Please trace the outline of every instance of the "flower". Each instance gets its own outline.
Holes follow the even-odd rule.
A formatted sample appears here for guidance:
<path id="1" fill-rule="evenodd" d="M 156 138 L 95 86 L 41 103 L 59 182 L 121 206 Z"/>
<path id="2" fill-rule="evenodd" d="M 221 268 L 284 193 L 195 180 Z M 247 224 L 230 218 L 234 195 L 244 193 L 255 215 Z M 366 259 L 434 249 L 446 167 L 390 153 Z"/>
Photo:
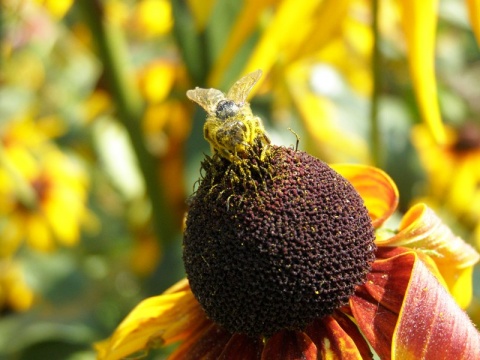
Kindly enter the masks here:
<path id="1" fill-rule="evenodd" d="M 386 231 L 377 230 L 394 211 L 398 201 L 398 192 L 392 180 L 381 170 L 369 166 L 337 165 L 331 168 L 319 160 L 301 151 L 273 146 L 268 148 L 263 164 L 260 160 L 261 151 L 235 163 L 216 156 L 206 159 L 202 165 L 205 174 L 190 203 L 184 242 L 184 259 L 189 280 L 182 280 L 164 293 L 141 302 L 119 326 L 110 338 L 97 344 L 98 358 L 112 360 L 181 342 L 170 358 L 242 359 L 346 358 L 371 358 L 370 346 L 383 359 L 395 357 L 405 359 L 449 357 L 454 358 L 477 358 L 480 354 L 480 336 L 467 316 L 448 293 L 449 285 L 441 273 L 449 267 L 459 269 L 470 268 L 480 257 L 471 247 L 452 234 L 424 204 L 414 207 L 404 216 L 398 231 L 388 236 Z"/>
<path id="2" fill-rule="evenodd" d="M 1 129 L 0 140 L 2 147 L 0 151 L 0 161 L 2 165 L 0 172 L 0 213 L 2 217 L 0 224 L 2 232 L 0 256 L 7 256 L 15 253 L 24 241 L 33 248 L 43 251 L 54 251 L 56 242 L 66 246 L 76 245 L 80 237 L 80 227 L 87 218 L 86 202 L 88 183 L 85 171 L 74 158 L 63 153 L 49 140 L 48 136 L 39 124 L 28 117 L 11 123 Z"/>
<path id="3" fill-rule="evenodd" d="M 25 311 L 31 308 L 35 298 L 35 295 L 33 291 L 26 281 L 24 271 L 21 262 L 15 260 L 15 259 L 7 257 L 0 259 L 0 312 L 4 313 L 12 310 L 15 311 Z"/>
<path id="4" fill-rule="evenodd" d="M 444 146 L 436 144 L 425 128 L 420 125 L 413 128 L 412 133 L 413 143 L 419 154 L 420 159 L 427 176 L 428 191 L 424 201 L 435 208 L 439 208 L 452 214 L 456 221 L 462 224 L 476 235 L 476 244 L 480 246 L 480 208 L 479 204 L 480 192 L 478 185 L 480 178 L 480 129 L 477 123 L 473 121 L 467 121 L 456 129 L 446 126 L 445 131 L 448 137 Z"/>
<path id="5" fill-rule="evenodd" d="M 180 341 L 171 359 L 229 359 L 238 357 L 248 359 L 345 358 L 372 358 L 371 347 L 380 358 L 437 358 L 446 354 L 453 358 L 472 358 L 480 356 L 480 335 L 454 299 L 466 306 L 471 298 L 471 291 L 463 298 L 457 289 L 471 278 L 471 269 L 480 256 L 473 248 L 457 237 L 423 204 L 414 207 L 404 216 L 397 232 L 376 231 L 393 213 L 398 203 L 398 191 L 392 180 L 381 170 L 366 166 L 338 165 L 331 167 L 315 157 L 296 149 L 272 145 L 259 118 L 253 115 L 246 98 L 262 72 L 258 70 L 237 81 L 226 94 L 214 89 L 197 88 L 186 93 L 188 97 L 203 107 L 207 113 L 204 135 L 214 153 L 202 162 L 202 175 L 197 189 L 189 200 L 183 243 L 183 258 L 188 281 L 182 281 L 162 295 L 145 300 L 122 322 L 111 338 L 96 345 L 100 359 L 118 359 Z"/>

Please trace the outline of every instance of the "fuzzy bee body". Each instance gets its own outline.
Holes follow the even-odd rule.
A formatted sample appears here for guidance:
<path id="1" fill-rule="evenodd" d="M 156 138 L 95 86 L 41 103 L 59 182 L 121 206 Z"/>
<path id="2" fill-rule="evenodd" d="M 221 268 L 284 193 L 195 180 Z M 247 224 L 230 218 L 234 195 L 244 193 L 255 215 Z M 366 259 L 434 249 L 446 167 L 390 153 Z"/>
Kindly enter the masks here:
<path id="1" fill-rule="evenodd" d="M 271 143 L 265 132 L 261 119 L 253 114 L 246 99 L 251 89 L 261 76 L 261 69 L 240 78 L 231 88 L 226 95 L 217 89 L 206 89 L 198 88 L 187 91 L 187 97 L 204 108 L 208 115 L 204 127 L 204 137 L 210 144 L 213 152 L 217 152 L 223 157 L 233 162 L 241 158 L 244 153 L 253 145 L 258 141 L 265 145 Z"/>

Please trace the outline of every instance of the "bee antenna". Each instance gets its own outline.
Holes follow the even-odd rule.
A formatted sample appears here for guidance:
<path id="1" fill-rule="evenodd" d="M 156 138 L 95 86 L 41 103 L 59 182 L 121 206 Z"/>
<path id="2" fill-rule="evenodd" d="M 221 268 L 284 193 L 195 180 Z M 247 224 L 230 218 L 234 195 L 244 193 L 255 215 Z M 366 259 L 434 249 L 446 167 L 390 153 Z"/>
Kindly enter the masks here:
<path id="1" fill-rule="evenodd" d="M 299 144 L 300 140 L 300 137 L 293 129 L 289 127 L 288 129 L 296 138 L 296 140 L 295 151 L 299 150 L 298 149 Z"/>

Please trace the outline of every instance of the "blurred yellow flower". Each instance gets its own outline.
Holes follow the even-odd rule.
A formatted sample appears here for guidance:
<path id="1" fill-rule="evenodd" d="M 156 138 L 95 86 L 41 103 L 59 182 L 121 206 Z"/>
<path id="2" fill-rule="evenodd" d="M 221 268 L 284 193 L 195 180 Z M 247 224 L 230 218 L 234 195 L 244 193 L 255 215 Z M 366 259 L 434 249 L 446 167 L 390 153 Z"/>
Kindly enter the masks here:
<path id="1" fill-rule="evenodd" d="M 363 138 L 349 130 L 344 128 L 340 125 L 338 120 L 339 116 L 338 109 L 334 102 L 326 96 L 319 96 L 312 91 L 312 87 L 309 84 L 309 79 L 313 77 L 316 69 L 307 64 L 305 65 L 300 63 L 289 67 L 285 74 L 285 80 L 289 91 L 288 95 L 301 117 L 308 134 L 312 138 L 315 145 L 315 152 L 320 153 L 322 158 L 334 162 L 359 161 L 363 163 L 369 163 L 370 159 L 367 142 Z M 326 66 L 316 70 L 322 73 L 324 84 L 329 80 L 327 74 L 333 74 L 334 69 Z"/>
<path id="2" fill-rule="evenodd" d="M 425 122 L 435 141 L 441 145 L 446 141 L 437 96 L 437 87 L 435 71 L 435 41 L 438 12 L 438 0 L 426 0 L 422 1 L 408 0 L 398 2 L 402 14 L 401 18 L 407 46 L 407 52 L 412 80 L 423 121 Z"/>
<path id="3" fill-rule="evenodd" d="M 33 248 L 44 251 L 52 251 L 55 247 L 55 242 L 70 246 L 78 242 L 80 234 L 80 225 L 86 216 L 87 176 L 81 166 L 70 157 L 59 151 L 35 123 L 29 119 L 9 122 L 1 131 L 0 174 L 0 210 L 3 216 L 1 223 L 2 233 L 0 252 L 4 256 L 15 251 L 24 239 Z"/>
<path id="4" fill-rule="evenodd" d="M 128 4 L 122 1 L 114 0 L 110 0 L 105 2 L 105 9 L 106 17 L 111 23 L 119 26 L 123 25 L 127 23 L 129 19 L 130 11 Z"/>
<path id="5" fill-rule="evenodd" d="M 469 12 L 470 22 L 471 24 L 477 40 L 477 43 L 480 44 L 480 0 L 467 0 L 467 3 Z"/>
<path id="6" fill-rule="evenodd" d="M 142 0 L 137 3 L 133 13 L 132 21 L 136 31 L 143 37 L 151 37 L 163 35 L 167 33 L 171 30 L 173 24 L 172 9 L 170 1 L 164 0 Z"/>
<path id="7" fill-rule="evenodd" d="M 70 8 L 73 3 L 73 0 L 34 0 L 34 2 L 41 5 L 45 7 L 48 11 L 54 18 L 59 19 L 63 17 Z"/>
<path id="8" fill-rule="evenodd" d="M 303 3 L 287 0 L 279 1 L 266 0 L 258 2 L 247 1 L 238 16 L 227 39 L 224 47 L 212 67 L 207 80 L 208 85 L 215 87 L 224 82 L 227 71 L 235 60 L 235 56 L 257 31 L 259 37 L 247 58 L 241 72 L 248 73 L 260 67 L 266 74 L 265 83 L 252 89 L 251 96 L 257 91 L 273 92 L 274 120 L 282 121 L 286 118 L 284 114 L 298 114 L 306 129 L 306 133 L 311 139 L 306 142 L 313 145 L 310 151 L 331 162 L 346 161 L 369 162 L 368 146 L 360 134 L 356 134 L 352 131 L 340 134 L 339 114 L 335 97 L 345 90 L 344 82 L 351 86 L 359 97 L 369 96 L 372 90 L 372 81 L 370 60 L 373 41 L 373 37 L 370 26 L 371 18 L 370 5 L 364 1 L 332 0 Z M 328 76 L 314 76 L 317 68 L 327 68 L 336 79 L 336 85 L 331 83 Z M 318 82 L 327 90 L 323 92 L 317 89 Z"/>
<path id="9" fill-rule="evenodd" d="M 142 233 L 137 231 L 135 238 L 133 250 L 130 256 L 130 267 L 135 273 L 141 276 L 146 276 L 151 274 L 156 269 L 161 257 L 161 251 L 159 243 L 153 235 L 148 233 Z"/>
<path id="10" fill-rule="evenodd" d="M 480 130 L 478 124 L 471 122 L 467 122 L 457 129 L 446 127 L 447 139 L 445 145 L 438 145 L 423 124 L 412 128 L 412 141 L 419 154 L 420 159 L 427 176 L 427 192 L 425 201 L 450 212 L 455 216 L 457 221 L 465 225 L 477 234 L 479 233 L 480 209 L 480 190 L 477 186 L 480 182 Z M 477 246 L 480 246 L 480 239 L 477 235 Z"/>
<path id="11" fill-rule="evenodd" d="M 163 60 L 158 60 L 149 64 L 142 69 L 139 75 L 140 89 L 145 99 L 148 103 L 157 103 L 163 101 L 169 94 L 173 86 L 176 79 L 177 65 L 171 61 Z"/>
<path id="12" fill-rule="evenodd" d="M 10 309 L 16 311 L 26 311 L 31 307 L 34 300 L 34 295 L 31 289 L 26 283 L 20 264 L 9 258 L 0 258 L 0 311 L 7 309 Z"/>
<path id="13" fill-rule="evenodd" d="M 107 113 L 112 112 L 112 105 L 110 95 L 106 91 L 101 89 L 96 89 L 98 90 L 93 91 L 90 95 L 86 100 L 84 106 L 84 118 L 87 123 L 94 121 L 98 117 Z"/>
<path id="14" fill-rule="evenodd" d="M 143 127 L 147 145 L 151 153 L 155 154 L 158 158 L 158 169 L 168 169 L 168 171 L 159 171 L 165 185 L 169 189 L 166 196 L 172 206 L 172 210 L 180 219 L 185 209 L 185 203 L 184 164 L 184 151 L 183 147 L 186 139 L 190 133 L 191 125 L 191 111 L 188 104 L 179 100 L 170 99 L 166 101 L 148 106 L 145 112 L 143 120 Z"/>
<path id="15" fill-rule="evenodd" d="M 196 24 L 196 26 L 199 31 L 203 31 L 210 17 L 213 8 L 217 0 L 188 0 L 188 4 L 193 14 Z"/>

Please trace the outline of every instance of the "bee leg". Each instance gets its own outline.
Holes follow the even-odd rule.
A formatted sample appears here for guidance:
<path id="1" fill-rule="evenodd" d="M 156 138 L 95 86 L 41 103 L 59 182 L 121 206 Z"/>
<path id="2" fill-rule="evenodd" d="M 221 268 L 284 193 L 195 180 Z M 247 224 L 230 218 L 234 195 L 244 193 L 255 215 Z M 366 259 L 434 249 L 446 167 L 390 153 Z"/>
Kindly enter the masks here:
<path id="1" fill-rule="evenodd" d="M 239 159 L 239 157 L 227 150 L 223 148 L 219 148 L 221 149 L 215 149 L 215 151 L 219 153 L 220 156 L 228 160 L 232 163 L 237 163 Z"/>
<path id="2" fill-rule="evenodd" d="M 264 161 L 268 151 L 269 146 L 268 144 L 262 148 L 262 151 L 260 155 L 260 160 L 263 161 Z"/>
<path id="3" fill-rule="evenodd" d="M 271 142 L 271 141 L 265 132 L 263 132 L 262 135 L 262 139 L 265 145 L 269 145 Z"/>
<path id="4" fill-rule="evenodd" d="M 238 164 L 242 162 L 242 158 L 239 157 L 237 153 L 236 148 L 235 149 L 233 154 L 229 152 L 231 159 L 229 160 L 233 163 Z"/>

